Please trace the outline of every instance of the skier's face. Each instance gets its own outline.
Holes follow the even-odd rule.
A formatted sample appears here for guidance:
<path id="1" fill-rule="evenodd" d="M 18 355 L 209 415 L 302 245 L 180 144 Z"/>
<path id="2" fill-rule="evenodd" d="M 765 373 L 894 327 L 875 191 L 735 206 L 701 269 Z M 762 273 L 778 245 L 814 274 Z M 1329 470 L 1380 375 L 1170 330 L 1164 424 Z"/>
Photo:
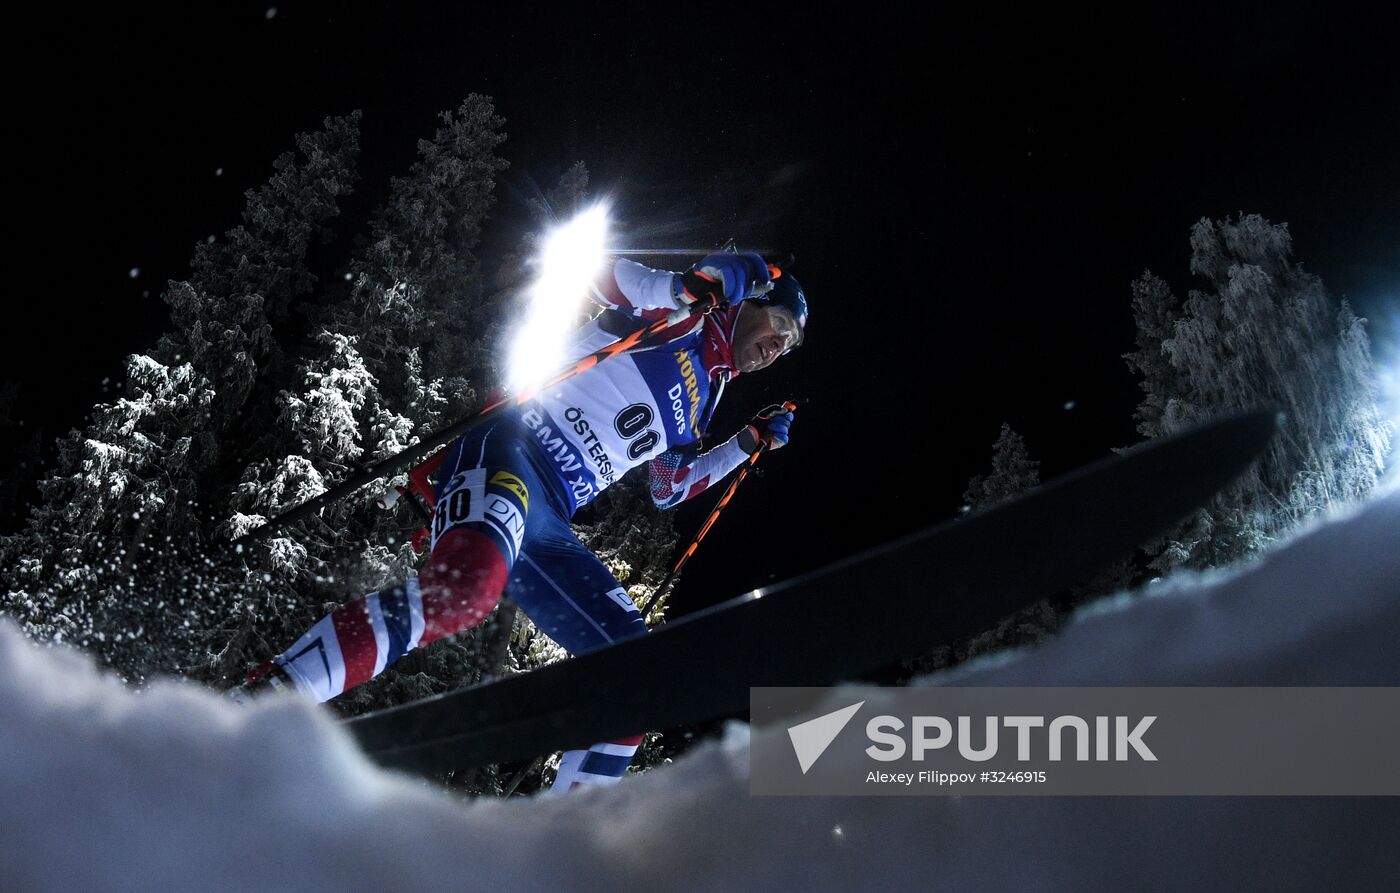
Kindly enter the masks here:
<path id="1" fill-rule="evenodd" d="M 740 373 L 749 373 L 764 369 L 800 341 L 801 332 L 790 313 L 784 308 L 747 302 L 741 305 L 740 313 L 736 322 L 733 348 L 735 361 Z"/>

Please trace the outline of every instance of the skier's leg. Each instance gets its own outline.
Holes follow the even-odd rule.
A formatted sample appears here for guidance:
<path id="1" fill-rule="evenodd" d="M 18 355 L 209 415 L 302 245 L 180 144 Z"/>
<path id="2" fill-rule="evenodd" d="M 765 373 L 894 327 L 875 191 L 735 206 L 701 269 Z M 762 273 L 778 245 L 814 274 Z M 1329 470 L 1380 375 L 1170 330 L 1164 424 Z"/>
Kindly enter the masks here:
<path id="1" fill-rule="evenodd" d="M 592 785 L 607 786 L 620 781 L 643 739 L 642 734 L 595 744 L 586 750 L 572 750 L 563 753 L 555 780 L 550 790 L 551 795 L 566 793 L 580 786 Z"/>
<path id="2" fill-rule="evenodd" d="M 417 578 L 342 605 L 315 625 L 275 661 L 300 692 L 322 702 L 372 678 L 413 648 L 478 625 L 493 610 L 504 588 L 512 564 L 530 533 L 528 505 L 530 491 L 543 492 L 533 468 L 520 452 L 519 442 L 508 428 L 493 438 L 491 432 L 457 442 L 444 463 L 445 472 L 433 520 L 432 554 Z"/>
<path id="3" fill-rule="evenodd" d="M 419 580 L 415 578 L 397 586 L 372 593 L 341 606 L 319 621 L 274 661 L 299 692 L 318 701 L 325 701 L 371 678 L 421 642 L 424 631 L 423 603 Z"/>
<path id="4" fill-rule="evenodd" d="M 568 530 L 551 524 L 528 544 L 514 568 L 508 593 L 544 633 L 572 654 L 580 654 L 647 631 L 642 616 L 618 582 L 597 557 Z M 595 744 L 587 749 L 564 752 L 552 792 L 561 793 L 583 784 L 615 784 L 623 775 L 643 738 L 637 734 Z"/>

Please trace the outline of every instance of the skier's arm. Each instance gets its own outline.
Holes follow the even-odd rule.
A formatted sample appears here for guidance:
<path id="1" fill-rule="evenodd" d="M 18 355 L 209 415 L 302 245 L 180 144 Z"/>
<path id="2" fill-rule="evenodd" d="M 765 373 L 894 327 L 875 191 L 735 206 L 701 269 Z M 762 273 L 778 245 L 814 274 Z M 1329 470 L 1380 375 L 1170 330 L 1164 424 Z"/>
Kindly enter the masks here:
<path id="1" fill-rule="evenodd" d="M 682 274 L 653 269 L 623 258 L 613 259 L 594 280 L 590 292 L 594 300 L 605 308 L 622 311 L 631 315 L 650 318 L 688 305 L 704 295 L 713 294 L 718 299 L 735 304 L 768 287 L 771 280 L 767 265 L 759 255 L 751 253 L 720 253 L 707 256 L 690 270 Z"/>
<path id="2" fill-rule="evenodd" d="M 656 316 L 645 311 L 658 310 L 669 312 L 687 304 L 678 274 L 666 271 L 656 270 L 626 259 L 618 258 L 606 266 L 593 281 L 590 293 L 594 301 L 606 308 L 620 311 L 635 316 Z"/>
<path id="3" fill-rule="evenodd" d="M 688 453 L 678 450 L 668 450 L 649 463 L 651 492 L 654 503 L 662 509 L 670 508 L 697 495 L 719 481 L 749 458 L 749 454 L 739 444 L 739 435 L 735 435 L 723 444 L 703 454 Z"/>
<path id="4" fill-rule="evenodd" d="M 697 495 L 722 479 L 744 462 L 766 441 L 773 450 L 786 445 L 793 414 L 781 405 L 764 409 L 749 425 L 718 447 L 700 455 L 680 450 L 668 450 L 649 463 L 651 491 L 654 502 L 660 508 L 669 508 Z"/>

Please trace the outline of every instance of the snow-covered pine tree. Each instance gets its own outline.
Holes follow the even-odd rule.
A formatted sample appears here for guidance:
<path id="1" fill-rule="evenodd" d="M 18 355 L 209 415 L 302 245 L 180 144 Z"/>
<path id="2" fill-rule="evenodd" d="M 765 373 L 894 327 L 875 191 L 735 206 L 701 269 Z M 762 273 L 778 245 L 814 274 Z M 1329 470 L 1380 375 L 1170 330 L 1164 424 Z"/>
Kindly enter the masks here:
<path id="1" fill-rule="evenodd" d="M 479 407 L 490 384 L 499 380 L 492 329 L 502 311 L 494 294 L 488 294 L 475 251 L 493 203 L 496 179 L 509 165 L 495 153 L 506 138 L 490 98 L 473 93 L 455 111 L 441 112 L 442 125 L 430 140 L 419 140 L 419 157 L 406 176 L 393 178 L 390 198 L 374 215 L 368 244 L 350 265 L 351 292 L 348 300 L 335 306 L 323 324 L 327 329 L 357 336 L 359 347 L 387 402 L 403 407 L 421 433 L 460 418 Z"/>
<path id="2" fill-rule="evenodd" d="M 413 572 L 419 560 L 405 541 L 420 522 L 405 511 L 375 514 L 356 498 L 328 508 L 301 529 L 230 559 L 218 544 L 320 491 L 358 462 L 398 452 L 422 435 L 477 408 L 499 374 L 505 318 L 525 273 L 521 252 L 489 291 L 474 253 L 504 161 L 493 155 L 504 137 L 488 98 L 474 96 L 449 113 L 408 174 L 393 181 L 390 196 L 343 274 L 321 283 L 307 260 L 313 235 L 323 233 L 353 181 L 359 114 L 327 121 L 325 131 L 298 137 L 299 154 L 279 157 L 270 183 L 248 194 L 243 223 L 220 242 L 197 246 L 190 278 L 167 289 L 173 327 L 147 355 L 130 357 L 124 398 L 95 407 L 90 425 L 69 435 L 24 529 L 0 540 L 0 564 L 11 584 L 0 608 L 25 622 L 34 637 L 87 645 L 132 681 L 160 671 L 226 684 L 251 665 L 274 653 L 338 603 Z M 508 651 L 497 655 L 477 630 L 414 654 L 337 705 L 346 713 L 411 699 L 479 678 L 483 671 L 519 672 L 562 655 L 522 621 Z M 675 539 L 669 518 L 654 510 L 643 482 L 620 486 L 584 520 L 579 533 L 638 596 L 660 580 Z M 588 172 L 579 164 L 537 208 L 568 214 L 585 198 Z"/>
<path id="3" fill-rule="evenodd" d="M 902 682 L 915 676 L 944 669 L 985 653 L 1041 640 L 1058 626 L 1062 612 L 1049 601 L 1041 601 L 1006 618 L 992 628 L 958 644 L 938 647 L 928 654 L 902 662 Z M 962 514 L 967 515 L 989 509 L 1040 484 L 1038 460 L 1032 459 L 1023 439 L 1009 424 L 1003 423 L 992 449 L 991 469 L 987 474 L 974 476 L 968 482 L 963 495 Z"/>
<path id="4" fill-rule="evenodd" d="M 965 512 L 974 512 L 989 508 L 1034 486 L 1039 483 L 1039 461 L 1031 459 L 1022 437 L 1004 422 L 993 446 L 992 467 L 989 474 L 970 479 L 963 495 Z"/>
<path id="5" fill-rule="evenodd" d="M 392 178 L 389 200 L 373 215 L 369 236 L 347 266 L 344 294 L 325 306 L 314 345 L 276 401 L 281 410 L 254 462 L 245 469 L 227 530 L 234 535 L 315 495 L 359 464 L 387 457 L 480 407 L 494 375 L 491 320 L 501 313 L 495 295 L 487 294 L 474 252 L 492 203 L 496 177 L 508 164 L 494 153 L 505 138 L 489 97 L 470 95 L 455 111 L 445 112 L 432 139 L 418 141 L 418 158 L 405 176 Z M 420 522 L 404 504 L 392 515 L 365 510 L 369 500 L 391 482 L 381 482 L 326 509 L 317 518 L 272 541 L 251 565 L 251 572 L 274 575 L 282 584 L 243 603 L 239 633 L 220 654 L 219 671 L 229 676 L 276 653 L 311 623 L 343 601 L 411 576 L 420 562 L 407 541 Z M 355 713 L 421 697 L 472 681 L 481 674 L 476 631 L 409 656 L 376 680 L 338 700 L 337 707 Z M 424 373 L 427 363 L 442 374 Z"/>
<path id="6" fill-rule="evenodd" d="M 40 481 L 41 500 L 31 507 L 25 528 L 0 540 L 0 568 L 7 582 L 0 609 L 21 621 L 35 639 L 68 641 L 87 648 L 135 682 L 154 672 L 182 672 L 197 664 L 228 614 L 230 581 L 213 558 L 214 506 L 223 501 L 220 482 L 231 478 L 231 459 L 249 440 L 239 418 L 265 371 L 275 367 L 273 326 L 294 299 L 315 284 L 306 260 L 312 235 L 337 213 L 337 201 L 351 190 L 358 139 L 358 115 L 326 120 L 322 130 L 296 137 L 297 150 L 278 157 L 271 181 L 247 194 L 242 224 L 226 233 L 224 241 L 197 247 L 189 280 L 170 283 L 165 294 L 174 327 L 149 354 L 128 357 L 123 398 L 96 406 L 85 428 L 71 432 L 60 444 L 56 468 Z"/>
<path id="7" fill-rule="evenodd" d="M 1180 303 L 1165 282 L 1148 272 L 1133 284 L 1133 309 L 1138 328 L 1137 349 L 1124 358 L 1143 378 L 1144 397 L 1136 412 L 1139 431 L 1149 438 L 1169 435 L 1216 415 L 1249 408 L 1274 407 L 1284 414 L 1283 430 L 1253 469 L 1154 549 L 1153 568 L 1221 566 L 1253 554 L 1306 519 L 1332 505 L 1363 497 L 1376 485 L 1393 432 L 1378 406 L 1365 321 L 1356 317 L 1347 303 L 1330 297 L 1319 278 L 1293 260 L 1291 238 L 1286 224 L 1273 225 L 1259 215 L 1242 215 L 1237 219 L 1199 221 L 1192 229 L 1190 270 L 1208 283 L 1204 290 L 1194 290 Z"/>

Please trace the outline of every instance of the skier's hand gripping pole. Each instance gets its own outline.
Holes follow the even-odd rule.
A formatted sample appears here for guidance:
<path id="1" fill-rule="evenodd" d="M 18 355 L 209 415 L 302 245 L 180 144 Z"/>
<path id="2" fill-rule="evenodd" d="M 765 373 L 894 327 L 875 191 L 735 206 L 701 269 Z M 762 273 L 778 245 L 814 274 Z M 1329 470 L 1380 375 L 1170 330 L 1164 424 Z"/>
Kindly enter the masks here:
<path id="1" fill-rule="evenodd" d="M 760 434 L 755 424 L 751 424 L 746 431 L 753 431 L 757 442 L 748 459 L 742 466 L 696 534 L 666 577 L 650 597 L 637 607 L 644 619 L 655 604 L 657 608 L 664 606 L 670 588 L 686 563 L 698 549 L 700 543 L 716 523 L 719 516 L 732 499 L 741 483 L 763 455 L 770 449 L 776 449 L 787 443 L 787 431 L 798 404 L 787 400 L 782 404 L 769 407 L 756 415 L 754 422 L 766 422 L 766 431 Z M 773 419 L 782 419 L 780 442 L 774 429 Z M 744 438 L 741 433 L 741 447 Z"/>
<path id="2" fill-rule="evenodd" d="M 795 406 L 792 402 L 787 402 L 770 406 L 759 412 L 739 434 L 739 446 L 751 455 L 761 448 L 778 449 L 787 444 Z"/>

